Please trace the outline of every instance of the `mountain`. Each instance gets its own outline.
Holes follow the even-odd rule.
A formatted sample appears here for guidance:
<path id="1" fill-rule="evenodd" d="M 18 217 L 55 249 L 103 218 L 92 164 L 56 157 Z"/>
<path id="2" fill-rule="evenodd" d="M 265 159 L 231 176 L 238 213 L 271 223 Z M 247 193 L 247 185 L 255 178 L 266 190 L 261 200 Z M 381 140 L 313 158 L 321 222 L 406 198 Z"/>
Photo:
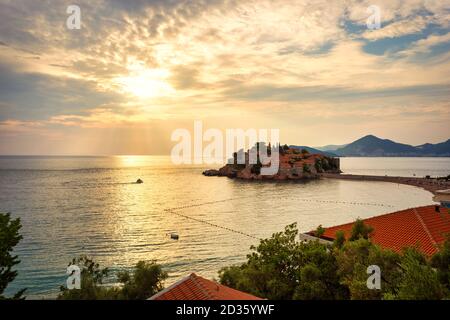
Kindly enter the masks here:
<path id="1" fill-rule="evenodd" d="M 441 143 L 436 144 L 432 144 L 428 143 L 418 146 L 415 147 L 420 150 L 421 150 L 422 153 L 426 155 L 428 154 L 432 155 L 433 154 L 442 154 L 448 156 L 450 156 L 450 138 L 446 141 Z"/>
<path id="2" fill-rule="evenodd" d="M 315 147 L 315 149 L 322 151 L 330 151 L 332 152 L 340 148 L 342 148 L 348 145 L 346 144 L 342 145 L 328 145 L 319 147 Z"/>
<path id="3" fill-rule="evenodd" d="M 418 146 L 413 146 L 411 145 L 398 143 L 387 139 L 381 139 L 373 135 L 368 135 L 334 151 L 339 156 L 358 156 L 362 157 L 369 156 L 444 156 L 450 156 L 450 139 L 445 142 L 436 144 L 429 144 L 429 143 Z"/>
<path id="4" fill-rule="evenodd" d="M 343 156 L 366 157 L 408 157 L 450 157 L 450 139 L 444 142 L 435 144 L 426 143 L 418 146 L 414 146 L 400 143 L 387 139 L 382 139 L 372 135 L 367 135 L 351 143 L 344 145 L 329 145 L 317 148 L 302 146 L 290 145 L 289 148 L 300 149 L 305 149 L 310 153 L 315 154 L 319 154 L 331 157 Z"/>
<path id="5" fill-rule="evenodd" d="M 335 157 L 339 156 L 335 153 L 324 151 L 310 147 L 304 146 L 289 145 L 290 148 L 299 150 L 304 149 L 308 151 L 309 153 L 313 154 L 317 154 L 324 155 L 330 157 Z"/>

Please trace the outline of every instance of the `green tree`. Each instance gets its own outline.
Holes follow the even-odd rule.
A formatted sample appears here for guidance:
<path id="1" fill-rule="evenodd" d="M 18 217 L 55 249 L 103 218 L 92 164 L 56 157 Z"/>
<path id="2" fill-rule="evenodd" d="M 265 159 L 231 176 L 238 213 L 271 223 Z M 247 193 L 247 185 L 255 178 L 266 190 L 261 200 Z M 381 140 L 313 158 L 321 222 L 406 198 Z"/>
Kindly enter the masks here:
<path id="1" fill-rule="evenodd" d="M 247 262 L 241 265 L 224 268 L 219 271 L 219 279 L 222 284 L 268 299 L 337 299 L 346 297 L 346 289 L 339 284 L 336 274 L 337 268 L 336 261 L 328 246 L 315 241 L 307 242 L 297 241 L 298 233 L 297 227 L 295 223 L 286 227 L 284 232 L 274 233 L 271 238 L 262 240 L 257 247 L 251 246 L 252 253 L 247 256 Z"/>
<path id="2" fill-rule="evenodd" d="M 391 298 L 403 300 L 436 300 L 444 298 L 446 295 L 446 288 L 439 281 L 437 272 L 430 266 L 429 262 L 422 253 L 415 248 L 406 248 L 403 252 L 400 266 L 403 270 L 400 281 L 397 294 L 388 296 Z"/>
<path id="3" fill-rule="evenodd" d="M 365 224 L 364 221 L 358 218 L 354 223 L 352 228 L 351 235 L 349 239 L 349 241 L 353 241 L 357 240 L 361 238 L 365 239 L 369 239 L 370 235 L 373 231 L 372 227 Z"/>
<path id="4" fill-rule="evenodd" d="M 317 238 L 321 238 L 325 232 L 325 228 L 322 227 L 322 225 L 319 225 L 314 232 L 314 236 L 319 237 Z"/>
<path id="5" fill-rule="evenodd" d="M 432 257 L 431 262 L 431 266 L 437 270 L 437 274 L 439 282 L 446 287 L 448 293 L 450 290 L 450 234 L 447 234 L 445 242 L 441 245 L 438 252 Z"/>
<path id="6" fill-rule="evenodd" d="M 60 293 L 57 298 L 61 300 L 110 300 L 117 299 L 119 292 L 118 288 L 110 288 L 102 286 L 104 278 L 109 274 L 108 268 L 103 268 L 90 257 L 84 255 L 73 259 L 68 265 L 77 265 L 81 271 L 81 289 L 69 289 L 63 286 L 60 287 Z"/>
<path id="7" fill-rule="evenodd" d="M 119 298 L 130 300 L 142 300 L 147 299 L 163 289 L 163 282 L 169 276 L 166 272 L 162 270 L 161 266 L 154 261 L 150 262 L 140 261 L 135 266 L 134 274 L 131 274 L 127 271 L 120 272 L 118 275 L 119 282 L 123 283 Z"/>
<path id="8" fill-rule="evenodd" d="M 77 265 L 81 270 L 81 289 L 68 289 L 62 285 L 57 299 L 64 300 L 114 300 L 118 299 L 131 300 L 147 299 L 159 291 L 163 289 L 163 282 L 168 276 L 156 262 L 151 262 L 139 261 L 136 265 L 133 272 L 123 271 L 117 274 L 118 281 L 122 285 L 113 287 L 104 285 L 103 281 L 109 274 L 109 268 L 103 268 L 91 258 L 82 255 L 78 258 L 74 258 L 68 265 Z"/>
<path id="9" fill-rule="evenodd" d="M 348 289 L 339 282 L 338 271 L 338 265 L 335 257 L 329 246 L 321 244 L 317 241 L 313 241 L 306 243 L 301 243 L 299 248 L 302 257 L 298 272 L 298 284 L 294 293 L 293 299 L 308 300 L 319 300 L 347 299 L 349 295 Z"/>
<path id="10" fill-rule="evenodd" d="M 345 232 L 341 230 L 338 230 L 335 235 L 335 238 L 333 242 L 333 246 L 339 249 L 343 246 L 346 240 L 345 236 Z"/>
<path id="11" fill-rule="evenodd" d="M 19 273 L 11 268 L 20 263 L 20 261 L 16 255 L 12 255 L 12 251 L 22 238 L 19 232 L 21 228 L 20 218 L 12 219 L 11 218 L 9 213 L 0 213 L 0 299 L 6 299 L 3 294 L 7 286 L 15 279 L 18 274 Z M 12 299 L 24 299 L 23 294 L 26 289 L 22 289 L 13 296 Z"/>
<path id="12" fill-rule="evenodd" d="M 407 248 L 401 254 L 382 248 L 371 242 L 370 237 L 373 228 L 364 224 L 362 220 L 357 220 L 354 224 L 349 241 L 346 241 L 344 231 L 337 232 L 335 240 L 332 245 L 323 244 L 317 241 L 303 242 L 297 240 L 298 232 L 296 224 L 288 225 L 283 232 L 273 234 L 271 238 L 262 240 L 257 247 L 251 247 L 252 253 L 248 255 L 245 263 L 224 268 L 219 271 L 219 279 L 222 284 L 268 299 L 437 299 L 450 298 L 449 290 L 450 238 L 442 245 L 439 252 L 429 260 L 415 248 Z M 379 266 L 381 273 L 381 289 L 369 289 L 367 285 L 369 266 L 373 265 Z M 320 225 L 315 234 L 323 234 Z"/>
<path id="13" fill-rule="evenodd" d="M 320 173 L 324 172 L 323 163 L 322 165 L 322 160 L 320 159 L 316 159 L 315 162 L 315 167 L 317 172 Z"/>
<path id="14" fill-rule="evenodd" d="M 322 157 L 321 164 L 322 168 L 324 171 L 328 170 L 332 168 L 330 164 L 329 158 L 328 157 L 324 157 L 323 159 Z"/>
<path id="15" fill-rule="evenodd" d="M 307 173 L 311 173 L 311 170 L 309 165 L 305 163 L 303 165 L 303 172 Z"/>
<path id="16" fill-rule="evenodd" d="M 261 172 L 262 165 L 259 161 L 258 163 L 252 165 L 250 170 L 251 170 L 252 175 L 253 174 L 257 174 L 258 176 Z"/>
<path id="17" fill-rule="evenodd" d="M 340 248 L 335 246 L 334 253 L 337 259 L 338 269 L 338 275 L 340 282 L 348 288 L 350 292 L 350 298 L 359 300 L 366 299 L 381 299 L 384 294 L 390 294 L 394 293 L 398 285 L 398 279 L 401 273 L 399 265 L 400 257 L 397 253 L 389 250 L 384 250 L 370 242 L 371 241 L 360 237 L 358 240 L 345 242 Z M 375 290 L 367 288 L 367 278 L 368 280 L 367 268 L 372 265 L 377 265 L 381 270 L 381 290 Z"/>

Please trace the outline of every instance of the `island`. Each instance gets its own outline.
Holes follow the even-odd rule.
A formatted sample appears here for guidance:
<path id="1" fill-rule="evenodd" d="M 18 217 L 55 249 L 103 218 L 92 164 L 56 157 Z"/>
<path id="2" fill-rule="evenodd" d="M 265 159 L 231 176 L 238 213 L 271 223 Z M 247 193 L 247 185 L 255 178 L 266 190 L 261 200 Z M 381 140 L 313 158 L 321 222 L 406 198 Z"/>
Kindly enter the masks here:
<path id="1" fill-rule="evenodd" d="M 204 171 L 202 175 L 209 176 L 223 176 L 233 178 L 251 180 L 290 180 L 311 179 L 320 178 L 321 174 L 326 173 L 330 173 L 337 174 L 341 173 L 339 158 L 330 157 L 323 154 L 314 154 L 310 153 L 305 149 L 300 149 L 292 148 L 286 145 L 282 146 L 278 145 L 279 153 L 279 164 L 278 173 L 271 175 L 261 175 L 261 168 L 265 166 L 258 159 L 257 163 L 252 164 L 249 160 L 249 149 L 244 153 L 245 163 L 239 163 L 238 158 L 241 151 L 233 153 L 233 158 L 228 161 L 229 163 L 217 170 L 213 169 Z M 269 143 L 267 147 L 267 153 L 270 157 L 272 148 Z M 260 145 L 264 146 L 266 145 L 258 142 L 254 148 L 259 149 Z"/>

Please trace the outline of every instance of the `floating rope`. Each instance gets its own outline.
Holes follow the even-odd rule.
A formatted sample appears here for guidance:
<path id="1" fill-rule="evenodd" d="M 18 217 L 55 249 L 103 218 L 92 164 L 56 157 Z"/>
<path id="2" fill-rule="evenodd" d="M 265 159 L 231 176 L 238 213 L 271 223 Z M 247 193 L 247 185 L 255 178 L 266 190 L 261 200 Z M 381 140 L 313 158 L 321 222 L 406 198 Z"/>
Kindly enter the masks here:
<path id="1" fill-rule="evenodd" d="M 376 203 L 356 202 L 350 202 L 334 200 L 328 200 L 308 199 L 297 199 L 297 201 L 311 202 L 322 203 L 328 203 L 345 204 L 356 205 L 371 206 L 390 207 L 395 207 L 393 206 L 388 204 Z"/>
<path id="2" fill-rule="evenodd" d="M 212 204 L 223 202 L 247 198 L 251 197 L 249 196 L 245 196 L 247 197 L 241 197 L 231 198 L 213 201 L 200 203 L 195 204 L 187 205 L 177 207 L 167 208 L 169 209 L 164 209 L 165 211 L 176 210 L 180 210 L 188 208 L 197 207 Z"/>
<path id="3" fill-rule="evenodd" d="M 294 201 L 312 202 L 321 203 L 326 203 L 345 204 L 354 205 L 369 206 L 390 207 L 394 207 L 394 206 L 387 204 L 380 203 L 358 202 L 353 202 L 333 200 L 308 199 L 295 199 Z M 245 196 L 247 197 L 241 197 L 231 198 L 201 203 L 181 206 L 168 209 L 164 209 L 167 210 L 179 210 L 189 208 L 202 206 L 212 204 L 229 201 L 237 200 L 239 199 L 250 198 L 250 196 Z"/>
<path id="4" fill-rule="evenodd" d="M 218 228 L 226 230 L 232 232 L 242 235 L 246 236 L 253 239 L 262 240 L 262 239 L 257 237 L 253 235 L 248 234 L 241 231 L 218 225 L 205 220 L 196 218 L 182 214 L 173 210 L 174 209 L 165 209 L 164 211 L 173 213 L 184 218 L 199 222 Z"/>
<path id="5" fill-rule="evenodd" d="M 181 217 L 212 226 L 218 228 L 242 235 L 251 238 L 258 240 L 262 240 L 262 239 L 250 234 L 237 230 L 223 226 L 201 219 L 186 215 L 176 211 L 189 208 L 203 206 L 223 202 L 246 198 L 248 198 L 251 196 L 247 196 L 243 197 L 230 198 L 219 200 L 187 205 L 175 207 L 164 209 L 165 212 L 169 212 L 177 215 Z M 392 205 L 377 203 L 353 202 L 349 202 L 333 200 L 304 199 L 295 199 L 298 201 L 311 202 L 344 204 L 357 205 L 372 206 L 393 207 Z"/>

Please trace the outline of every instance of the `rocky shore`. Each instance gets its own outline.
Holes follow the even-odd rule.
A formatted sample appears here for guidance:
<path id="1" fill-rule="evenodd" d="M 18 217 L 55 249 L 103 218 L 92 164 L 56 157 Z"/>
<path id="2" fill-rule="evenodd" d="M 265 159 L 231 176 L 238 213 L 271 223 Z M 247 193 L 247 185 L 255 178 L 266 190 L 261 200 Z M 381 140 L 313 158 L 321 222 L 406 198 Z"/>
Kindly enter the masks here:
<path id="1" fill-rule="evenodd" d="M 234 153 L 232 161 L 219 169 L 211 169 L 203 171 L 203 175 L 208 176 L 215 176 L 233 178 L 248 180 L 288 180 L 311 179 L 326 178 L 365 181 L 378 181 L 402 184 L 420 187 L 434 194 L 437 190 L 450 189 L 450 177 L 433 178 L 428 176 L 426 177 L 407 177 L 385 176 L 342 174 L 340 167 L 339 158 L 334 158 L 319 154 L 311 154 L 305 150 L 301 150 L 290 148 L 286 145 L 279 148 L 279 168 L 277 173 L 273 175 L 261 175 L 260 171 L 263 165 L 259 164 L 250 164 L 248 160 L 248 150 L 245 154 L 245 164 L 239 164 L 237 160 L 237 153 Z"/>
<path id="2" fill-rule="evenodd" d="M 261 175 L 261 168 L 265 166 L 259 163 L 254 164 L 250 164 L 248 160 L 249 151 L 245 152 L 245 164 L 238 164 L 238 157 L 236 152 L 233 156 L 233 161 L 217 170 L 215 169 L 205 170 L 202 175 L 209 176 L 223 176 L 231 178 L 250 180 L 288 180 L 311 179 L 320 178 L 320 174 L 325 173 L 333 173 L 338 174 L 341 172 L 339 168 L 339 159 L 325 156 L 320 154 L 311 154 L 305 150 L 301 150 L 290 148 L 286 145 L 279 148 L 279 165 L 278 172 L 273 175 Z"/>

